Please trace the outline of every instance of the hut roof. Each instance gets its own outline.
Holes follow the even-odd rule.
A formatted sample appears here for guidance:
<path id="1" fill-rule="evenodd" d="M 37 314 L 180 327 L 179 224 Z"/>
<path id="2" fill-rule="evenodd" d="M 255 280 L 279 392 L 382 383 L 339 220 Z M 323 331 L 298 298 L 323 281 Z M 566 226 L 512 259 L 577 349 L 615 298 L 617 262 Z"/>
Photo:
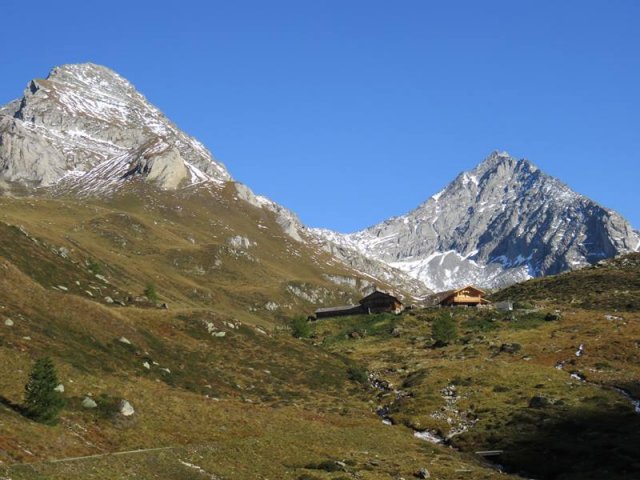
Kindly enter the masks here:
<path id="1" fill-rule="evenodd" d="M 359 302 L 361 304 L 365 302 L 369 299 L 375 296 L 385 296 L 393 299 L 398 301 L 398 302 L 402 303 L 400 299 L 401 297 L 393 292 L 383 290 L 376 288 L 369 293 L 369 294 L 362 298 Z"/>
<path id="2" fill-rule="evenodd" d="M 345 305 L 343 306 L 339 306 L 327 307 L 319 308 L 314 311 L 317 313 L 331 313 L 347 311 L 355 309 L 361 307 L 358 305 Z"/>

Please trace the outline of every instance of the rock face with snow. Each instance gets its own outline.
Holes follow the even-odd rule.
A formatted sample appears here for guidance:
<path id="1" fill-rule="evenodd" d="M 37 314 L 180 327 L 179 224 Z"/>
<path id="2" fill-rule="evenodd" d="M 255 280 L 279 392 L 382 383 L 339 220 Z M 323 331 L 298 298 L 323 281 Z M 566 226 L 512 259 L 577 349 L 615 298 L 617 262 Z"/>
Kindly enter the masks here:
<path id="1" fill-rule="evenodd" d="M 640 245 L 640 237 L 620 215 L 575 192 L 558 180 L 544 173 L 527 160 L 518 160 L 505 153 L 495 152 L 473 170 L 461 174 L 443 190 L 406 215 L 394 218 L 359 232 L 345 235 L 316 229 L 315 234 L 337 245 L 351 249 L 400 269 L 437 291 L 473 284 L 483 287 L 498 287 L 533 277 L 557 273 L 594 263 L 602 259 L 637 250 Z"/>
<path id="2" fill-rule="evenodd" d="M 69 189 L 90 192 L 92 188 L 107 190 L 115 188 L 137 175 L 166 189 L 174 189 L 184 183 L 194 183 L 208 179 L 226 181 L 231 178 L 224 166 L 213 158 L 201 144 L 181 131 L 139 93 L 127 80 L 105 67 L 88 64 L 66 65 L 54 68 L 46 79 L 31 80 L 22 98 L 0 108 L 0 179 L 9 182 L 17 182 L 44 187 L 59 183 Z"/>

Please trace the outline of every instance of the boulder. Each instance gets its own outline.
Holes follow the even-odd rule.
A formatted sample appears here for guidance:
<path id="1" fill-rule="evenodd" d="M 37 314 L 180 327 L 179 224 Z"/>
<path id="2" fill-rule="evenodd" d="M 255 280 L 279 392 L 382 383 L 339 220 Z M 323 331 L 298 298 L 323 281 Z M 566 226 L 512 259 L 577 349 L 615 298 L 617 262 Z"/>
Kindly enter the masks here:
<path id="1" fill-rule="evenodd" d="M 7 318 L 4 323 L 6 326 L 10 327 L 14 326 L 14 323 L 12 319 L 8 318 Z"/>
<path id="2" fill-rule="evenodd" d="M 421 468 L 415 475 L 417 478 L 422 479 L 429 479 L 430 477 L 430 472 L 425 468 Z"/>
<path id="3" fill-rule="evenodd" d="M 529 404 L 528 403 L 529 408 L 534 408 L 538 409 L 543 408 L 549 405 L 549 400 L 543 396 L 537 395 L 530 399 Z"/>
<path id="4" fill-rule="evenodd" d="M 514 354 L 518 352 L 522 349 L 521 345 L 517 343 L 502 343 L 500 347 L 500 351 L 503 352 Z"/>
<path id="5" fill-rule="evenodd" d="M 54 391 L 61 393 L 64 393 L 65 389 L 63 384 L 58 384 L 54 389 Z"/>
<path id="6" fill-rule="evenodd" d="M 561 318 L 561 313 L 558 311 L 554 311 L 556 312 L 550 312 L 545 315 L 545 321 L 559 321 Z"/>
<path id="7" fill-rule="evenodd" d="M 87 396 L 83 400 L 81 404 L 83 408 L 90 409 L 92 409 L 97 408 L 97 404 L 92 398 Z"/>
<path id="8" fill-rule="evenodd" d="M 128 401 L 124 399 L 120 401 L 118 408 L 119 413 L 124 416 L 127 417 L 131 416 L 135 414 L 135 411 L 133 407 Z"/>

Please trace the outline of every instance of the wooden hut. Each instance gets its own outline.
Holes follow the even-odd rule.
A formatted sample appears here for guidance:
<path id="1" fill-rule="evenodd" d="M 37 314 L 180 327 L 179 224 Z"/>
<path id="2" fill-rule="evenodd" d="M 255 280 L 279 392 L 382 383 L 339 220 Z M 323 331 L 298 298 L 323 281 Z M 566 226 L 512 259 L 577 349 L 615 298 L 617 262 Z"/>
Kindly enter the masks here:
<path id="1" fill-rule="evenodd" d="M 476 287 L 470 285 L 462 288 L 446 291 L 435 294 L 432 298 L 432 304 L 443 306 L 476 306 L 489 304 L 490 302 L 483 297 L 487 294 L 484 291 Z"/>
<path id="2" fill-rule="evenodd" d="M 360 300 L 358 305 L 351 305 L 330 307 L 320 308 L 315 311 L 315 319 L 343 316 L 361 314 L 369 314 L 389 312 L 398 314 L 404 310 L 404 306 L 398 298 L 390 293 L 375 288 L 372 292 Z"/>
<path id="3" fill-rule="evenodd" d="M 363 298 L 359 302 L 364 312 L 370 314 L 387 312 L 399 314 L 404 310 L 404 306 L 397 296 L 392 295 L 391 293 L 375 289 L 373 292 Z"/>

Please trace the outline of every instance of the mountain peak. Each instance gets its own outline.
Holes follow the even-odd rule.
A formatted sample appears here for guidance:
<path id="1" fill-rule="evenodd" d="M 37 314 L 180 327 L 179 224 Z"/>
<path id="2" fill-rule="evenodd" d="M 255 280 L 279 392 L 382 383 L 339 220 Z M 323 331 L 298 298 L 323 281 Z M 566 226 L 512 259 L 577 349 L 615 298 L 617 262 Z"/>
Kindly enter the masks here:
<path id="1" fill-rule="evenodd" d="M 0 179 L 48 187 L 65 179 L 62 186 L 66 188 L 72 179 L 75 186 L 86 182 L 108 184 L 110 190 L 119 188 L 124 182 L 143 177 L 166 189 L 207 181 L 224 182 L 232 179 L 225 167 L 213 157 L 203 145 L 180 130 L 141 94 L 135 88 L 130 82 L 109 68 L 92 63 L 62 65 L 54 68 L 44 80 L 37 79 L 30 81 L 22 99 L 0 109 Z M 119 178 L 102 178 L 104 171 L 118 174 L 134 172 L 140 173 Z M 161 174 L 149 174 L 155 169 L 169 172 Z"/>
<path id="2" fill-rule="evenodd" d="M 113 94 L 132 93 L 136 91 L 133 85 L 126 79 L 108 67 L 88 62 L 77 64 L 67 64 L 55 67 L 51 70 L 46 78 L 46 81 L 69 85 L 86 92 L 92 90 L 96 90 Z"/>
<path id="3" fill-rule="evenodd" d="M 97 78 L 127 82 L 126 80 L 113 70 L 105 66 L 89 62 L 84 63 L 72 64 L 65 64 L 54 67 L 48 74 L 47 79 L 54 80 L 69 78 L 73 78 L 79 80 Z"/>
<path id="4" fill-rule="evenodd" d="M 559 180 L 543 172 L 526 159 L 517 159 L 504 152 L 493 152 L 472 170 L 460 173 L 448 186 L 406 215 L 395 217 L 365 230 L 335 239 L 364 254 L 402 270 L 437 291 L 473 284 L 493 288 L 541 275 L 552 274 L 587 265 L 612 256 L 638 249 L 640 238 L 623 218 L 575 192 Z"/>

